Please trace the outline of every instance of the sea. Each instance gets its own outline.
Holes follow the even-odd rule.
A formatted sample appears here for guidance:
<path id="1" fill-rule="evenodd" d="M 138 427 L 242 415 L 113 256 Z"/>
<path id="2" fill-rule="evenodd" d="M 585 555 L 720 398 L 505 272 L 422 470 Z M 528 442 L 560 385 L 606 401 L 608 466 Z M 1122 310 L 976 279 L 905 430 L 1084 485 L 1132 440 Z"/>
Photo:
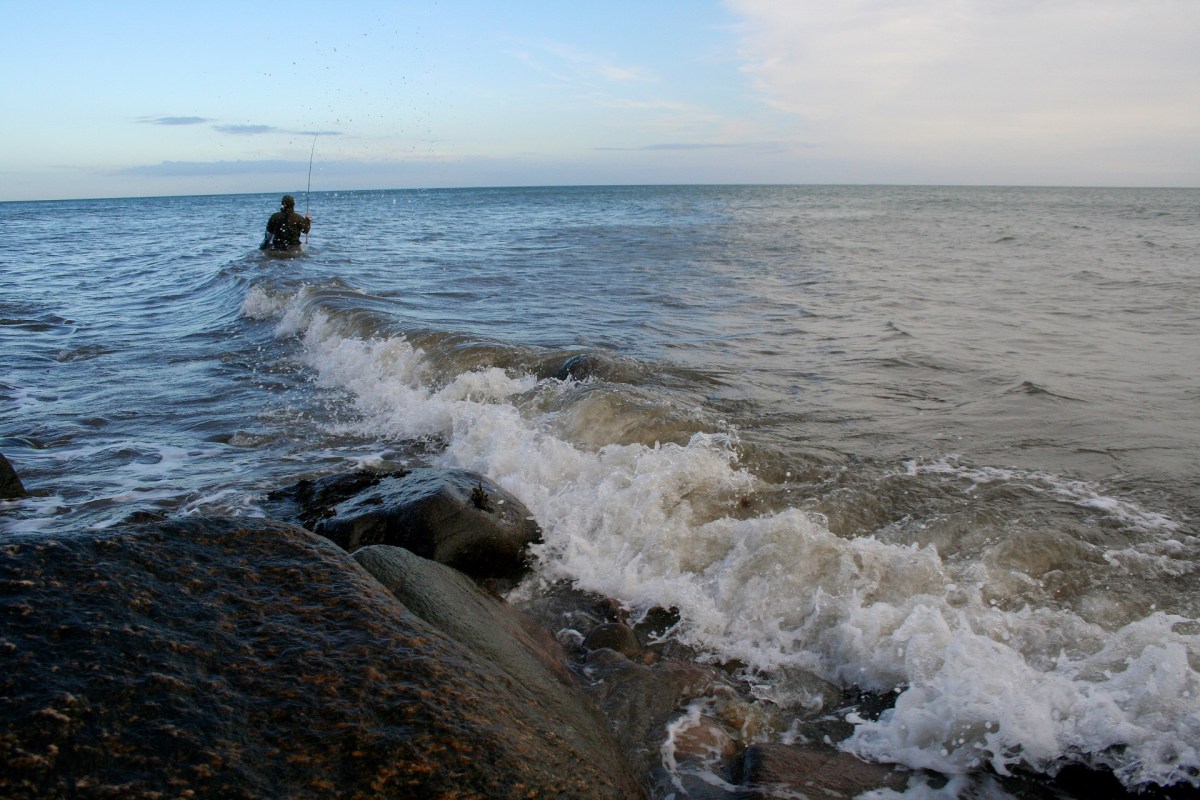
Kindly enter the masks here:
<path id="1" fill-rule="evenodd" d="M 845 186 L 612 186 L 293 193 L 314 222 L 302 255 L 279 259 L 257 249 L 279 194 L 0 203 L 0 447 L 32 496 L 0 504 L 0 537 L 111 527 L 137 514 L 262 516 L 266 494 L 304 477 L 428 464 L 477 470 L 521 498 L 543 529 L 532 577 L 513 592 L 515 602 L 562 583 L 618 602 L 634 620 L 667 608 L 678 622 L 662 634 L 707 663 L 735 665 L 751 701 L 785 719 L 837 718 L 846 735 L 831 743 L 862 758 L 943 777 L 871 796 L 1005 797 L 1005 775 L 1053 776 L 1070 764 L 1102 771 L 1131 789 L 1200 785 L 1200 189 Z M 883 709 L 831 704 L 821 686 L 886 700 Z M 763 739 L 804 742 L 810 728 L 801 724 L 760 730 Z M 662 731 L 664 764 L 682 770 L 671 756 L 671 730 Z"/>

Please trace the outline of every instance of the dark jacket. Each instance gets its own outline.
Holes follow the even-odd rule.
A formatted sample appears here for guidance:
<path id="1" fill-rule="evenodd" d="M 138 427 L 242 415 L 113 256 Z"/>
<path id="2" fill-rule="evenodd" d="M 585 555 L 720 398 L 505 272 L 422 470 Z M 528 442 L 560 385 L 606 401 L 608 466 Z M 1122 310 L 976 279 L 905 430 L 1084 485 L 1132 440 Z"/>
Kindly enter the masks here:
<path id="1" fill-rule="evenodd" d="M 301 234 L 309 232 L 310 228 L 310 220 L 292 210 L 280 210 L 269 218 L 266 229 L 271 236 L 270 246 L 271 250 L 288 250 L 299 249 L 301 244 Z"/>

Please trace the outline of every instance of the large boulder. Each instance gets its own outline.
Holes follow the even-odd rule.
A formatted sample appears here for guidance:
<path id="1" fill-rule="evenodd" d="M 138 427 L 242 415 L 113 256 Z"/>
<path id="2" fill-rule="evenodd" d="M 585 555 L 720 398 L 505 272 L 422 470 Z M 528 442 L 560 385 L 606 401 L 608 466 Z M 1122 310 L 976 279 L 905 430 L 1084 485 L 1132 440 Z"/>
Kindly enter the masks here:
<path id="1" fill-rule="evenodd" d="M 564 798 L 637 798 L 640 790 L 584 713 L 563 714 L 570 687 L 561 680 L 532 690 L 488 649 L 459 641 L 415 614 L 341 549 L 299 527 L 259 520 L 189 518 L 113 529 L 11 536 L 0 543 L 0 797 L 347 798 L 351 797 Z"/>
<path id="2" fill-rule="evenodd" d="M 303 482 L 289 490 L 272 494 L 271 500 L 286 514 L 290 511 L 300 523 L 351 552 L 368 545 L 383 544 L 403 547 L 418 555 L 452 567 L 476 579 L 514 579 L 527 570 L 527 547 L 540 539 L 540 530 L 524 503 L 486 477 L 466 470 L 422 468 L 405 472 L 382 474 L 361 473 L 313 482 Z"/>
<path id="3" fill-rule="evenodd" d="M 355 551 L 353 558 L 412 612 L 457 641 L 464 643 L 526 685 L 540 687 L 552 679 L 550 686 L 555 701 L 562 696 L 560 684 L 570 686 L 574 703 L 580 691 L 577 680 L 567 667 L 569 657 L 554 637 L 528 615 L 495 594 L 484 590 L 457 570 L 421 557 L 403 548 L 385 545 L 372 545 Z M 590 704 L 585 704 L 588 715 L 597 713 Z"/>
<path id="4" fill-rule="evenodd" d="M 482 589 L 459 572 L 394 546 L 371 546 L 356 551 L 354 558 L 414 613 L 456 641 L 464 644 L 486 661 L 499 667 L 545 714 L 558 722 L 559 735 L 575 750 L 589 754 L 592 764 L 633 786 L 632 773 L 603 717 L 583 692 L 577 679 L 567 668 L 568 656 L 550 633 L 502 599 Z"/>
<path id="5" fill-rule="evenodd" d="M 14 468 L 4 455 L 0 453 L 0 500 L 8 500 L 26 497 L 27 493 Z"/>

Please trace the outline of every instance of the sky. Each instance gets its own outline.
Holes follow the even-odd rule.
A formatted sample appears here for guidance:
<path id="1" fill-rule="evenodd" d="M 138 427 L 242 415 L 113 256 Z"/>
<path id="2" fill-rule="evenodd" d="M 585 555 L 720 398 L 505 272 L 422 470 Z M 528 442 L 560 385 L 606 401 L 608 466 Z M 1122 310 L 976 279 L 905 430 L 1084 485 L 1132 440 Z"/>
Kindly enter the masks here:
<path id="1" fill-rule="evenodd" d="M 364 189 L 482 186 L 715 183 L 1200 186 L 1200 0 L 614 0 L 341 2 L 0 0 L 0 201 L 298 191 Z"/>

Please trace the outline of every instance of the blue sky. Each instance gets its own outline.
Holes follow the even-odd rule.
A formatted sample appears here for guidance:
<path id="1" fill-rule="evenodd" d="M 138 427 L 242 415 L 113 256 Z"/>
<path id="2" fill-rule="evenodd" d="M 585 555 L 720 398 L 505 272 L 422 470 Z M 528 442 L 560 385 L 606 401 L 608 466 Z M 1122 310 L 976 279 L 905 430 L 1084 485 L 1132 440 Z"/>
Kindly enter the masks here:
<path id="1" fill-rule="evenodd" d="M 853 183 L 1200 186 L 1200 3 L 1195 0 L 612 0 L 605 2 L 297 2 L 93 2 L 0 0 L 0 92 L 5 122 L 0 128 L 0 200 L 303 190 L 315 134 L 313 190 L 499 185 L 663 183 Z"/>

